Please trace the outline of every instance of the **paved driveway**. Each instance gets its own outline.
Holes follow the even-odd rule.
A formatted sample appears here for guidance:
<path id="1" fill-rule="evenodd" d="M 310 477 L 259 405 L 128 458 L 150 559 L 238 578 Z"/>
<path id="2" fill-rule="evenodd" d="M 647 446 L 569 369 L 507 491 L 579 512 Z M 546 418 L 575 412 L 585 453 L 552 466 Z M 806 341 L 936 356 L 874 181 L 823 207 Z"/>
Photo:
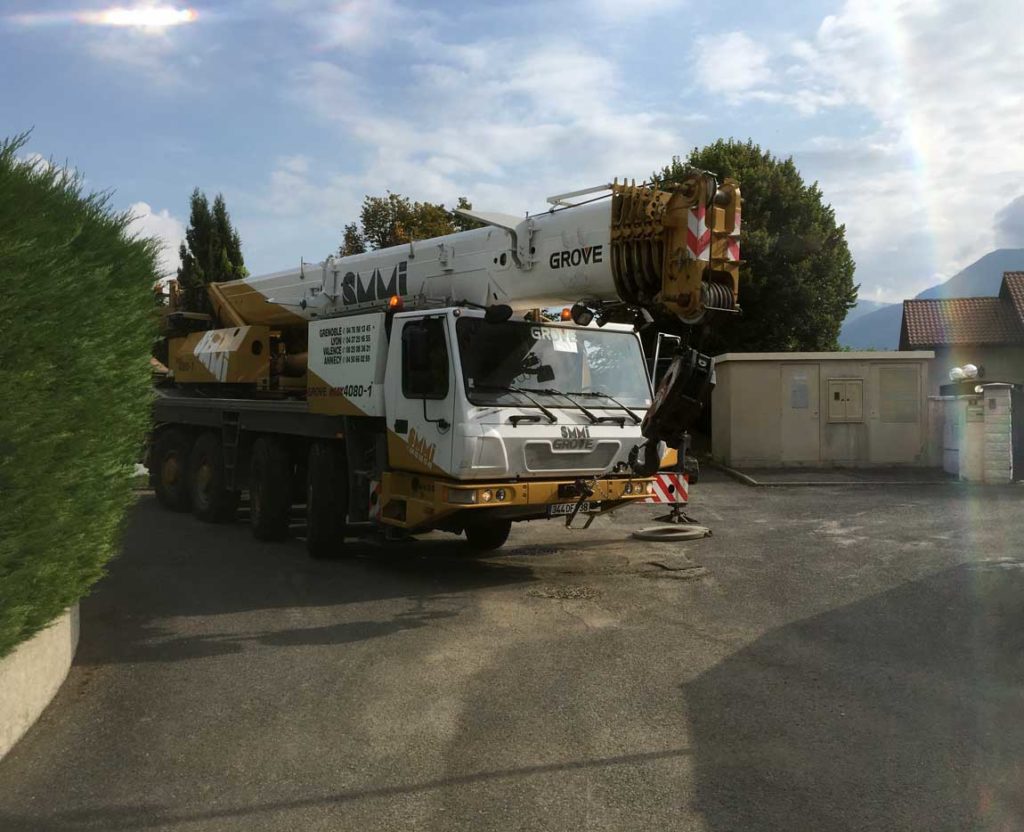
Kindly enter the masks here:
<path id="1" fill-rule="evenodd" d="M 133 512 L 122 555 L 82 609 L 82 642 L 75 666 L 53 706 L 0 766 L 0 830 L 626 830 L 1014 830 L 1024 825 L 1024 522 L 1021 488 L 967 490 L 959 486 L 755 489 L 709 476 L 695 491 L 694 514 L 714 528 L 714 538 L 675 546 L 632 542 L 626 533 L 649 519 L 654 509 L 635 506 L 580 533 L 550 523 L 517 528 L 500 556 L 474 561 L 451 536 L 383 550 L 364 544 L 351 562 L 319 563 L 305 559 L 301 543 L 254 543 L 244 526 L 212 527 L 161 510 L 146 496 Z"/>

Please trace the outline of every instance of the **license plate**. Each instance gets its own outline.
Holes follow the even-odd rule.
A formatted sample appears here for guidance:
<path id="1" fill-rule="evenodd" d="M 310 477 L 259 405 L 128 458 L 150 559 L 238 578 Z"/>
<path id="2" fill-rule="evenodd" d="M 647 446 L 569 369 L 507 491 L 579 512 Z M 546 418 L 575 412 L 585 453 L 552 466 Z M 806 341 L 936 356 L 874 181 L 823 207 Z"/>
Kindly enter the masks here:
<path id="1" fill-rule="evenodd" d="M 552 504 L 548 506 L 548 516 L 562 516 L 572 514 L 576 506 L 575 502 L 570 503 Z M 585 501 L 580 505 L 579 513 L 588 513 L 599 510 L 600 504 L 595 502 Z"/>

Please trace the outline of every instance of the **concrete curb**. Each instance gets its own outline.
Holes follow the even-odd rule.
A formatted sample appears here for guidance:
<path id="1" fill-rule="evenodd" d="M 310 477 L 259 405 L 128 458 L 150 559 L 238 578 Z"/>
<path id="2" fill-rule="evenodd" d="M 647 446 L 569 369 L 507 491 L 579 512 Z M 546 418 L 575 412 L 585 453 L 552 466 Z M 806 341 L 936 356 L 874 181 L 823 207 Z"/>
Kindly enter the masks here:
<path id="1" fill-rule="evenodd" d="M 0 761 L 35 722 L 57 692 L 66 677 L 75 654 L 79 636 L 79 610 L 77 602 L 46 628 L 22 644 L 0 661 Z"/>
<path id="2" fill-rule="evenodd" d="M 861 480 L 839 481 L 830 480 L 820 481 L 809 480 L 805 481 L 771 482 L 759 481 L 748 475 L 721 463 L 708 461 L 706 464 L 721 471 L 732 478 L 750 487 L 770 488 L 813 487 L 843 487 L 884 485 L 889 486 L 962 485 L 962 482 L 955 480 Z"/>
<path id="3" fill-rule="evenodd" d="M 704 464 L 721 471 L 730 477 L 747 486 L 755 487 L 763 485 L 751 477 L 719 462 L 708 460 Z"/>
<path id="4" fill-rule="evenodd" d="M 814 487 L 840 487 L 845 488 L 859 486 L 942 486 L 962 484 L 955 481 L 909 480 L 890 481 L 886 480 L 863 480 L 846 482 L 828 481 L 763 482 L 755 481 L 755 486 L 765 488 Z"/>

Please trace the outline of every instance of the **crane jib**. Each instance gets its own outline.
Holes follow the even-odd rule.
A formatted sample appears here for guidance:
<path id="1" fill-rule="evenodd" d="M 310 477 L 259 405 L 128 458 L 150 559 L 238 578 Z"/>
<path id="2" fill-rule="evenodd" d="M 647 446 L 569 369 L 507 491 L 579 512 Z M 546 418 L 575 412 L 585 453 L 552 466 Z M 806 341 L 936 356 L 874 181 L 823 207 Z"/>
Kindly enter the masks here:
<path id="1" fill-rule="evenodd" d="M 556 269 L 591 264 L 589 263 L 599 264 L 603 262 L 603 245 L 594 245 L 553 252 L 549 259 L 549 265 L 551 269 Z"/>

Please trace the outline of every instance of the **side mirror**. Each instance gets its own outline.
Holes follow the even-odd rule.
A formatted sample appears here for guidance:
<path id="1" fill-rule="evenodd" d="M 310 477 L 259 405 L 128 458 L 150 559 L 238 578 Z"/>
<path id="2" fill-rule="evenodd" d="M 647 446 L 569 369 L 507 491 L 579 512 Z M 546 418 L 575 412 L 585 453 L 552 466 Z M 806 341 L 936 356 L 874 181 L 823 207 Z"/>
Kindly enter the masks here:
<path id="1" fill-rule="evenodd" d="M 503 304 L 497 304 L 486 307 L 484 318 L 485 322 L 490 323 L 501 323 L 510 319 L 513 314 L 513 310 L 511 306 Z"/>

